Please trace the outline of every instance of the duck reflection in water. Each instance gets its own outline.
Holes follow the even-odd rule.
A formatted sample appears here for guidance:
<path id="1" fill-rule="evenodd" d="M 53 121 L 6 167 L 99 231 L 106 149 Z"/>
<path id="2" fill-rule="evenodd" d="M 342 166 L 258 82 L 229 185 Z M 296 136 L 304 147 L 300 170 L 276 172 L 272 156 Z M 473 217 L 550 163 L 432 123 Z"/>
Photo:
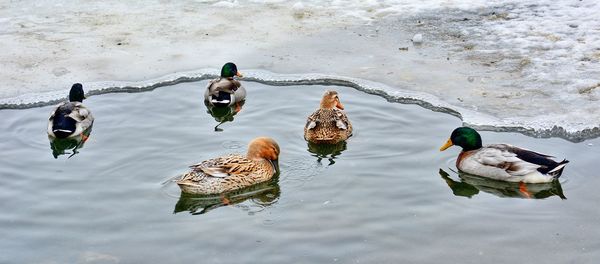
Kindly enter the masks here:
<path id="1" fill-rule="evenodd" d="M 207 108 L 207 113 L 211 115 L 215 120 L 215 121 L 220 122 L 214 127 L 215 131 L 220 132 L 224 130 L 218 127 L 227 122 L 232 122 L 236 114 L 242 110 L 242 107 L 246 101 L 242 101 L 230 106 L 216 106 L 211 104 L 207 101 L 204 101 Z"/>
<path id="2" fill-rule="evenodd" d="M 65 138 L 58 138 L 50 136 L 48 137 L 49 139 L 53 157 L 56 159 L 61 155 L 71 154 L 67 157 L 69 158 L 79 153 L 79 149 L 83 148 L 84 144 L 89 138 L 92 130 L 92 126 L 90 126 L 82 133 L 76 136 Z"/>
<path id="3" fill-rule="evenodd" d="M 261 211 L 277 202 L 280 196 L 280 187 L 278 183 L 278 175 L 275 175 L 273 179 L 269 181 L 238 190 L 220 194 L 212 195 L 208 195 L 190 194 L 182 192 L 180 197 L 175 206 L 174 213 L 189 211 L 192 215 L 204 214 L 214 209 L 224 206 L 235 206 L 246 210 L 250 213 L 255 213 Z M 248 200 L 252 201 L 250 205 L 241 204 Z M 257 208 L 255 211 L 252 207 Z"/>
<path id="4" fill-rule="evenodd" d="M 322 159 L 327 159 L 329 162 L 328 166 L 335 164 L 335 160 L 342 152 L 346 150 L 347 146 L 346 140 L 335 144 L 318 144 L 310 142 L 307 142 L 308 148 L 307 150 L 313 155 L 311 156 L 317 157 L 317 161 L 321 164 Z"/>
<path id="5" fill-rule="evenodd" d="M 566 197 L 564 196 L 560 182 L 556 180 L 552 182 L 544 183 L 536 183 L 510 182 L 494 180 L 468 174 L 461 172 L 458 173 L 460 181 L 454 181 L 445 170 L 439 169 L 439 173 L 442 178 L 452 190 L 455 196 L 462 196 L 470 198 L 477 194 L 481 191 L 489 193 L 499 197 L 508 198 L 541 199 L 547 198 L 553 196 L 557 196 L 564 200 Z"/>

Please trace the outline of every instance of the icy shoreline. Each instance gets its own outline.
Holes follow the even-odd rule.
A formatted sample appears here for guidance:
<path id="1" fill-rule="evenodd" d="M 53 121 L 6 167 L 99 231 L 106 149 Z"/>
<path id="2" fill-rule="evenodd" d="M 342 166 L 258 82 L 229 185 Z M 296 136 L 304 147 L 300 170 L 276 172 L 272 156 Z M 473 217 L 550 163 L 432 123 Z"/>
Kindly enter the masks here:
<path id="1" fill-rule="evenodd" d="M 408 90 L 362 79 L 334 75 L 320 74 L 278 74 L 262 70 L 247 70 L 243 81 L 250 82 L 257 82 L 269 85 L 283 86 L 296 85 L 334 85 L 354 88 L 367 93 L 384 97 L 387 101 L 408 104 L 416 104 L 434 111 L 450 114 L 459 118 L 467 125 L 481 130 L 511 132 L 517 132 L 536 137 L 560 137 L 573 142 L 579 142 L 600 136 L 600 129 L 596 127 L 588 127 L 584 125 L 575 126 L 566 120 L 559 120 L 551 119 L 545 120 L 538 118 L 534 120 L 519 120 L 501 119 L 478 112 L 449 104 L 430 94 Z M 218 76 L 218 69 L 203 69 L 199 70 L 172 74 L 151 80 L 134 82 L 98 82 L 86 84 L 88 96 L 119 92 L 143 92 L 184 82 L 192 82 L 210 79 Z M 50 105 L 64 99 L 64 95 L 68 93 L 68 89 L 38 94 L 27 94 L 11 98 L 0 99 L 0 109 L 22 109 Z M 571 125 L 565 127 L 565 123 Z"/>
<path id="2" fill-rule="evenodd" d="M 123 92 L 150 89 L 180 81 L 197 80 L 214 76 L 215 69 L 227 61 L 235 61 L 243 72 L 254 68 L 252 79 L 274 85 L 297 82 L 321 84 L 329 82 L 350 86 L 386 97 L 390 101 L 416 103 L 435 110 L 441 109 L 461 116 L 465 123 L 484 129 L 517 131 L 536 136 L 559 136 L 574 141 L 598 136 L 600 122 L 600 56 L 600 21 L 594 18 L 600 11 L 600 1 L 480 1 L 452 0 L 420 2 L 407 0 L 381 1 L 313 1 L 291 2 L 275 0 L 195 1 L 130 1 L 125 4 L 117 1 L 95 2 L 76 0 L 55 1 L 23 1 L 0 4 L 0 69 L 0 103 L 2 108 L 23 108 L 51 103 L 63 97 L 71 83 L 80 82 L 92 93 Z M 418 44 L 410 42 L 416 33 L 423 38 Z"/>

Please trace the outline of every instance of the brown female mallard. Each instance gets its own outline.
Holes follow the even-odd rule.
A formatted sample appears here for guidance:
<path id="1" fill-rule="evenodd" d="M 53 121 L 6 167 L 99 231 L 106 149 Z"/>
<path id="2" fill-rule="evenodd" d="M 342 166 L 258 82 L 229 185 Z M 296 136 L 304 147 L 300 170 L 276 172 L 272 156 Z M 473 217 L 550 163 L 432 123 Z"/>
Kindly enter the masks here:
<path id="1" fill-rule="evenodd" d="M 321 101 L 319 109 L 308 117 L 304 130 L 304 137 L 307 141 L 318 144 L 335 144 L 345 140 L 352 135 L 352 126 L 346 115 L 343 111 L 344 107 L 341 103 L 337 91 L 326 91 Z"/>
<path id="2" fill-rule="evenodd" d="M 267 137 L 260 137 L 250 141 L 246 156 L 235 154 L 230 155 L 207 160 L 197 164 L 190 166 L 191 170 L 183 175 L 177 182 L 182 191 L 186 193 L 197 194 L 216 194 L 236 190 L 269 180 L 278 172 L 278 158 L 280 151 L 278 144 L 272 139 Z"/>

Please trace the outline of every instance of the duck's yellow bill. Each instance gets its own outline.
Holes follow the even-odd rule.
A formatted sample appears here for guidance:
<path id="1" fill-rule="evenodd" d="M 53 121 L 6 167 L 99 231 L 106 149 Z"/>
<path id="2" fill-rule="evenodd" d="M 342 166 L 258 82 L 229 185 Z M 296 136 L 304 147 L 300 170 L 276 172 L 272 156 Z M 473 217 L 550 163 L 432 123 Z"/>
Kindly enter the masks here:
<path id="1" fill-rule="evenodd" d="M 236 74 L 237 77 L 243 77 L 243 74 L 241 72 L 237 71 Z"/>
<path id="2" fill-rule="evenodd" d="M 440 151 L 443 151 L 452 146 L 453 146 L 453 143 L 451 139 L 448 139 L 446 143 L 441 147 L 440 146 Z"/>

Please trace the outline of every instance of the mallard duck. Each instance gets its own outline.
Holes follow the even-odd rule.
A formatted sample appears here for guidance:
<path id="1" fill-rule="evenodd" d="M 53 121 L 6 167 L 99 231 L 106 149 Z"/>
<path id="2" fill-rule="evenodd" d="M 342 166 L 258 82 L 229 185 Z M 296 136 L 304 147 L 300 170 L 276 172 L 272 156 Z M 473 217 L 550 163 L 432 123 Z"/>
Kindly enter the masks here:
<path id="1" fill-rule="evenodd" d="M 246 96 L 246 91 L 239 81 L 235 80 L 233 76 L 242 77 L 242 74 L 237 70 L 237 66 L 233 62 L 228 62 L 222 67 L 220 77 L 216 79 L 209 81 L 204 95 L 205 101 L 212 105 L 219 106 L 231 106 L 244 100 Z"/>
<path id="2" fill-rule="evenodd" d="M 260 137 L 250 141 L 246 156 L 235 154 L 230 155 L 207 160 L 197 164 L 190 166 L 191 170 L 183 175 L 176 182 L 183 192 L 194 194 L 216 194 L 235 190 L 246 187 L 269 180 L 275 175 L 278 170 L 278 158 L 280 151 L 278 144 L 272 139 L 267 137 Z"/>
<path id="3" fill-rule="evenodd" d="M 539 183 L 550 182 L 560 177 L 564 168 L 569 161 L 565 160 L 559 162 L 553 161 L 551 156 L 535 152 L 506 144 L 495 144 L 482 146 L 481 137 L 478 132 L 471 128 L 467 127 L 459 127 L 453 131 L 450 138 L 439 150 L 443 151 L 451 146 L 456 145 L 463 148 L 457 159 L 456 164 L 457 168 L 462 171 L 473 175 L 500 180 L 512 182 Z"/>
<path id="4" fill-rule="evenodd" d="M 310 115 L 307 120 L 304 130 L 304 137 L 307 141 L 318 144 L 335 144 L 345 140 L 352 135 L 352 126 L 346 115 L 343 111 L 344 107 L 339 99 L 338 93 L 335 91 L 326 91 L 320 103 L 320 108 Z"/>
<path id="5" fill-rule="evenodd" d="M 94 119 L 89 109 L 84 106 L 82 102 L 85 98 L 83 89 L 81 83 L 75 83 L 70 90 L 69 95 L 69 101 L 61 103 L 54 108 L 49 118 L 47 132 L 50 138 L 65 138 L 78 137 L 92 126 Z"/>

